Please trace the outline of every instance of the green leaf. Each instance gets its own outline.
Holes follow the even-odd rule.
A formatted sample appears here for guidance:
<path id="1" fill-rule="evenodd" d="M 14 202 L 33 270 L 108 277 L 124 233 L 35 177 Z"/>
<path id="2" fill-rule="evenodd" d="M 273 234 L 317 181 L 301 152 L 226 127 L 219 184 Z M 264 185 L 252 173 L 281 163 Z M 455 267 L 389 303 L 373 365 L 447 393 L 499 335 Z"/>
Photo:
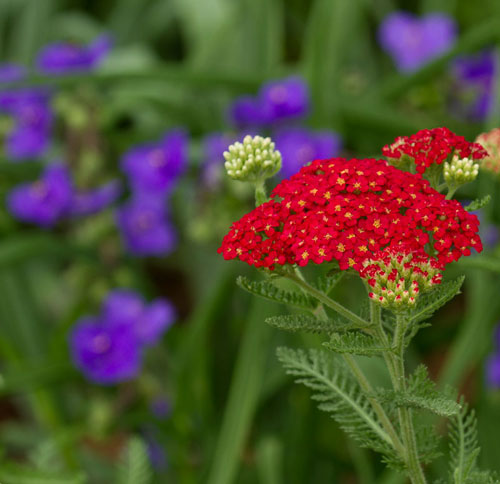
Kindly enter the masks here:
<path id="1" fill-rule="evenodd" d="M 330 413 L 343 429 L 363 446 L 373 449 L 385 455 L 391 462 L 398 459 L 393 452 L 390 438 L 384 430 L 372 408 L 368 399 L 350 373 L 338 360 L 327 353 L 314 350 L 307 352 L 281 347 L 277 351 L 277 355 L 287 372 L 295 377 L 297 382 L 305 385 L 313 390 L 313 399 L 319 402 L 318 407 L 322 410 Z"/>
<path id="2" fill-rule="evenodd" d="M 379 393 L 386 402 L 390 402 L 397 407 L 402 406 L 427 410 L 438 415 L 446 417 L 450 417 L 458 414 L 461 408 L 454 397 L 451 390 L 442 393 L 438 391 L 435 383 L 429 379 L 427 367 L 420 365 L 408 379 L 407 391 L 380 390 Z"/>
<path id="3" fill-rule="evenodd" d="M 491 200 L 491 195 L 487 194 L 485 197 L 476 199 L 466 206 L 463 208 L 467 211 L 470 212 L 478 210 L 482 208 L 488 204 Z"/>
<path id="4" fill-rule="evenodd" d="M 152 471 L 145 443 L 138 437 L 132 437 L 129 441 L 126 449 L 122 457 L 122 461 L 117 470 L 116 484 L 149 484 L 152 479 Z"/>
<path id="5" fill-rule="evenodd" d="M 335 319 L 321 320 L 311 315 L 301 314 L 297 314 L 295 315 L 284 315 L 267 318 L 265 321 L 272 326 L 286 331 L 297 332 L 332 334 L 339 331 L 342 332 L 358 328 L 340 317 Z"/>
<path id="6" fill-rule="evenodd" d="M 432 314 L 444 305 L 459 293 L 465 277 L 462 276 L 452 281 L 446 282 L 436 286 L 430 291 L 421 295 L 414 310 L 409 315 L 409 319 L 413 325 L 431 318 Z"/>
<path id="7" fill-rule="evenodd" d="M 328 273 L 318 279 L 314 286 L 317 289 L 327 295 L 328 295 L 333 288 L 339 283 L 343 276 L 344 276 L 345 272 L 336 272 L 332 273 Z"/>
<path id="8" fill-rule="evenodd" d="M 357 333 L 333 334 L 330 341 L 323 344 L 326 348 L 332 351 L 343 354 L 344 353 L 366 356 L 379 356 L 385 352 L 391 351 L 391 348 L 377 345 L 372 337 L 358 332 Z"/>
<path id="9" fill-rule="evenodd" d="M 3 484 L 82 484 L 86 482 L 86 478 L 82 473 L 70 474 L 62 472 L 50 472 L 39 470 L 35 470 L 27 467 L 12 463 L 3 462 L 0 466 L 0 482 Z"/>
<path id="10" fill-rule="evenodd" d="M 244 289 L 252 294 L 277 302 L 287 305 L 291 305 L 302 309 L 311 310 L 316 308 L 317 302 L 312 297 L 296 292 L 284 290 L 277 287 L 270 281 L 251 281 L 242 275 L 237 278 L 237 285 Z"/>

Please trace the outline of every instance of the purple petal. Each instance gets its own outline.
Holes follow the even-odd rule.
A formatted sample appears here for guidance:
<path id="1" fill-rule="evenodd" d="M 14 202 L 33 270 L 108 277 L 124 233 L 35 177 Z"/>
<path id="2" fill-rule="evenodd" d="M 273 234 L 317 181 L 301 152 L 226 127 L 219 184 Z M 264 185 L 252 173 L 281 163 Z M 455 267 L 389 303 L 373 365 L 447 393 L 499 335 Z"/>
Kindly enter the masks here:
<path id="1" fill-rule="evenodd" d="M 155 344 L 161 337 L 166 330 L 172 325 L 176 318 L 176 312 L 172 304 L 163 299 L 157 299 L 150 304 L 143 312 L 141 317 L 136 326 L 136 333 L 139 339 L 143 344 L 150 345 Z"/>
<path id="2" fill-rule="evenodd" d="M 122 192 L 122 188 L 120 182 L 116 179 L 105 184 L 94 190 L 85 192 L 75 193 L 71 203 L 70 214 L 74 216 L 84 216 L 97 213 L 106 208 L 117 200 Z"/>

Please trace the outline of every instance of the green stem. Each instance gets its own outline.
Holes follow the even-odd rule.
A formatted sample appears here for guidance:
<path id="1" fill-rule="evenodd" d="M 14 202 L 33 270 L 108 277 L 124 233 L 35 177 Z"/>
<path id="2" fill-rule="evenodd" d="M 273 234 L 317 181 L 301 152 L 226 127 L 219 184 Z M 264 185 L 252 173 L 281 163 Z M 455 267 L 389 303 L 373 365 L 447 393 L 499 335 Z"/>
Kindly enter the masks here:
<path id="1" fill-rule="evenodd" d="M 446 195 L 445 199 L 448 200 L 452 199 L 452 198 L 458 187 L 450 187 Z"/>
<path id="2" fill-rule="evenodd" d="M 267 196 L 265 185 L 265 179 L 261 179 L 256 182 L 255 183 L 255 198 L 256 206 L 258 206 L 268 201 L 269 200 Z"/>
<path id="3" fill-rule="evenodd" d="M 401 428 L 402 438 L 405 449 L 407 469 L 410 478 L 413 484 L 425 484 L 426 480 L 421 466 L 419 460 L 418 452 L 411 410 L 403 406 L 398 409 L 398 414 Z M 404 340 L 407 324 L 403 317 L 397 315 L 396 328 L 394 335 L 393 344 L 396 349 L 395 355 L 389 355 L 391 362 L 388 367 L 394 389 L 398 392 L 402 392 L 406 391 L 406 383 L 404 363 Z"/>
<path id="4" fill-rule="evenodd" d="M 366 395 L 373 409 L 377 415 L 384 429 L 389 436 L 396 451 L 403 457 L 405 450 L 394 427 L 382 406 L 375 398 L 373 388 L 354 358 L 350 355 L 344 354 L 342 356 L 363 391 Z M 307 283 L 298 269 L 291 275 L 286 275 L 307 293 L 319 300 L 320 304 L 315 312 L 316 316 L 323 319 L 327 319 L 327 315 L 322 304 L 325 304 L 350 320 L 354 323 L 366 328 L 369 323 L 347 309 Z"/>

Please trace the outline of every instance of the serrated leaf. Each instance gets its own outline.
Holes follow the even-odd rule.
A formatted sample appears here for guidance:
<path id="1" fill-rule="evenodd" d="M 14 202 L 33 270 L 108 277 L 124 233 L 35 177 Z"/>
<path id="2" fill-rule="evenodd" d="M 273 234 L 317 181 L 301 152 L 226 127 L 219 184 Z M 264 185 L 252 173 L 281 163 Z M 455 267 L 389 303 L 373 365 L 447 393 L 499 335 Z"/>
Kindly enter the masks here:
<path id="1" fill-rule="evenodd" d="M 409 315 L 409 319 L 413 325 L 431 318 L 432 314 L 458 294 L 465 278 L 464 275 L 452 281 L 446 282 L 436 286 L 430 291 L 421 295 L 418 299 L 417 305 Z"/>
<path id="2" fill-rule="evenodd" d="M 342 354 L 346 353 L 350 354 L 366 356 L 378 356 L 385 352 L 390 351 L 392 348 L 381 346 L 375 343 L 372 337 L 358 332 L 355 333 L 333 334 L 329 342 L 325 342 L 323 345 L 330 350 Z"/>
<path id="3" fill-rule="evenodd" d="M 327 295 L 328 295 L 333 288 L 338 284 L 343 277 L 345 273 L 343 270 L 342 272 L 338 272 L 328 273 L 318 279 L 314 285 L 315 288 Z"/>
<path id="4" fill-rule="evenodd" d="M 482 198 L 473 200 L 470 204 L 463 208 L 467 211 L 470 212 L 478 210 L 482 208 L 488 204 L 491 200 L 491 194 L 490 196 L 489 194 Z"/>
<path id="5" fill-rule="evenodd" d="M 297 314 L 295 315 L 284 315 L 267 318 L 265 322 L 272 326 L 284 330 L 294 332 L 300 332 L 330 334 L 337 332 L 344 332 L 359 328 L 359 327 L 340 317 L 333 319 L 330 318 L 326 320 L 319 319 L 311 315 L 303 314 Z"/>
<path id="6" fill-rule="evenodd" d="M 343 429 L 363 446 L 373 449 L 385 455 L 387 462 L 398 462 L 398 457 L 394 454 L 390 438 L 381 425 L 368 399 L 350 373 L 338 360 L 327 353 L 315 350 L 311 350 L 307 353 L 301 350 L 296 350 L 281 347 L 277 349 L 277 354 L 287 373 L 296 377 L 296 382 L 301 383 L 313 390 L 313 399 L 320 402 L 318 407 L 322 410 L 330 413 Z"/>
<path id="7" fill-rule="evenodd" d="M 121 462 L 117 470 L 116 484 L 150 484 L 152 477 L 152 471 L 147 451 L 146 446 L 143 440 L 137 437 L 133 437 L 129 441 Z"/>
<path id="8" fill-rule="evenodd" d="M 269 281 L 252 281 L 243 276 L 239 276 L 236 281 L 238 286 L 254 295 L 255 295 L 277 302 L 288 305 L 291 305 L 302 309 L 311 310 L 316 308 L 317 304 L 314 298 L 297 292 L 284 290 L 279 288 Z"/>

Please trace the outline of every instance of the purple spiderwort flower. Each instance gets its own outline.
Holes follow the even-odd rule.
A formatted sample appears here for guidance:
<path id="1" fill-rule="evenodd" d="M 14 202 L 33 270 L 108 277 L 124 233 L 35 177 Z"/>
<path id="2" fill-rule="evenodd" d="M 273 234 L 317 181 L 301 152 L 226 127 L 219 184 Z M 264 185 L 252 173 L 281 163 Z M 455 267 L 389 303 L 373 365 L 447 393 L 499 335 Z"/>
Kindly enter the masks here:
<path id="1" fill-rule="evenodd" d="M 50 95 L 48 91 L 41 89 L 14 89 L 0 92 L 0 111 L 10 115 L 14 121 L 14 126 L 5 139 L 5 150 L 10 160 L 19 161 L 35 158 L 44 154 L 49 146 L 53 120 L 53 114 L 50 105 Z"/>
<path id="2" fill-rule="evenodd" d="M 451 17 L 441 13 L 432 13 L 422 17 L 418 17 L 408 12 L 397 11 L 388 15 L 383 21 L 378 30 L 378 40 L 381 46 L 392 58 L 398 69 L 403 72 L 411 72 L 424 65 L 434 58 L 442 54 L 451 48 L 457 38 L 457 28 L 456 23 Z"/>
<path id="3" fill-rule="evenodd" d="M 9 83 L 19 81 L 25 77 L 27 72 L 25 67 L 17 64 L 11 63 L 5 63 L 0 65 L 0 83 Z"/>
<path id="4" fill-rule="evenodd" d="M 188 143 L 186 134 L 181 130 L 173 130 L 166 134 L 160 142 L 142 144 L 131 149 L 124 155 L 121 165 L 123 170 L 129 178 L 130 183 L 136 192 L 142 192 L 147 194 L 153 192 L 159 193 L 164 192 L 173 186 L 174 183 L 183 171 L 187 163 Z"/>
<path id="5" fill-rule="evenodd" d="M 175 229 L 167 217 L 164 201 L 142 196 L 135 196 L 117 210 L 116 220 L 126 247 L 131 253 L 140 256 L 145 256 L 164 255 L 174 250 L 177 243 L 177 237 Z"/>
<path id="6" fill-rule="evenodd" d="M 119 289 L 109 292 L 107 299 L 103 304 L 102 311 L 103 318 L 110 324 L 126 325 L 132 327 L 135 335 L 139 342 L 144 345 L 152 345 L 156 343 L 174 322 L 176 318 L 176 314 L 173 305 L 166 300 L 160 298 L 156 299 L 149 304 L 146 304 L 142 296 L 132 290 Z"/>
<path id="7" fill-rule="evenodd" d="M 112 45 L 112 40 L 109 35 L 103 34 L 86 46 L 79 45 L 67 42 L 56 42 L 48 45 L 41 49 L 37 57 L 36 62 L 39 71 L 45 74 L 52 75 L 61 75 L 89 71 L 99 66 L 99 65 L 110 52 Z"/>
<path id="8" fill-rule="evenodd" d="M 55 224 L 66 212 L 73 196 L 73 187 L 71 179 L 67 170 L 62 164 L 52 164 L 47 167 L 39 180 L 32 183 L 22 184 L 16 187 L 9 192 L 7 199 L 7 203 L 9 210 L 13 216 L 20 220 L 36 224 L 45 227 L 49 227 Z"/>
<path id="9" fill-rule="evenodd" d="M 497 63 L 495 54 L 493 50 L 485 50 L 477 54 L 457 57 L 451 65 L 451 74 L 453 78 L 452 105 L 452 111 L 461 117 L 474 120 L 482 120 L 486 118 L 491 111 L 494 101 L 494 96 L 495 82 L 497 71 Z"/>
<path id="10" fill-rule="evenodd" d="M 117 180 L 113 180 L 95 189 L 83 192 L 78 192 L 74 194 L 69 210 L 69 214 L 73 216 L 84 216 L 97 213 L 104 209 L 116 201 L 121 194 L 122 190 L 121 183 Z"/>
<path id="11" fill-rule="evenodd" d="M 294 127 L 280 130 L 273 136 L 277 149 L 282 153 L 282 168 L 280 172 L 280 177 L 287 178 L 294 174 L 302 167 L 306 164 L 316 159 L 330 158 L 338 155 L 341 149 L 342 145 L 341 139 L 339 135 L 333 132 L 325 131 L 311 131 L 305 128 Z"/>
<path id="12" fill-rule="evenodd" d="M 224 171 L 224 159 L 223 154 L 227 147 L 236 141 L 235 137 L 222 133 L 213 133 L 206 136 L 205 137 L 202 142 L 202 149 L 203 157 L 201 171 L 201 179 L 203 184 L 210 189 L 215 189 L 220 183 L 222 179 Z"/>
<path id="13" fill-rule="evenodd" d="M 486 364 L 486 379 L 487 383 L 490 388 L 500 388 L 500 353 L 494 353 L 487 359 Z"/>
<path id="14" fill-rule="evenodd" d="M 70 348 L 73 361 L 77 368 L 91 381 L 101 384 L 111 384 L 131 379 L 139 373 L 141 365 L 141 355 L 140 346 L 131 327 L 127 325 L 109 325 L 97 318 L 85 317 L 78 322 L 73 329 L 70 336 Z"/>
<path id="15" fill-rule="evenodd" d="M 169 417 L 172 411 L 172 406 L 170 400 L 164 395 L 159 395 L 154 397 L 149 406 L 151 413 L 158 419 L 164 420 Z"/>
<path id="16" fill-rule="evenodd" d="M 310 109 L 310 96 L 308 87 L 305 81 L 296 75 L 285 79 L 271 81 L 262 85 L 256 97 L 247 95 L 237 98 L 230 107 L 229 112 L 230 121 L 239 129 L 254 129 L 263 126 L 269 126 L 286 121 L 300 119 L 307 115 Z"/>

